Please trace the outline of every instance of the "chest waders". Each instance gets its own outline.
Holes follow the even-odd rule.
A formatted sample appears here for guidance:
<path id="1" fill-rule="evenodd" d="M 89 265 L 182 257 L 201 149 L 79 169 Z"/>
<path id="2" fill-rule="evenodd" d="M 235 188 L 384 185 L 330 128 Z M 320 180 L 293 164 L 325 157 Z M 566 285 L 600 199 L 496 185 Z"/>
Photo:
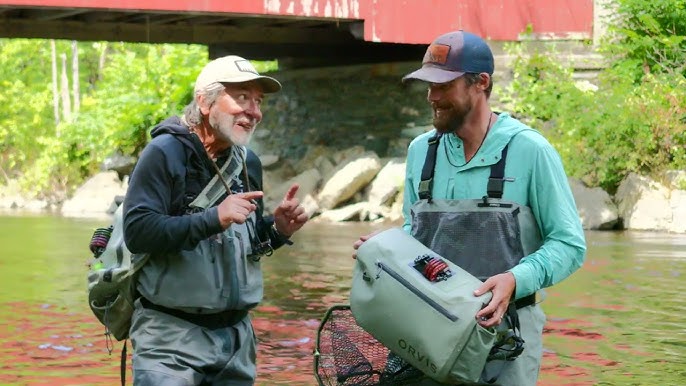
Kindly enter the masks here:
<path id="1" fill-rule="evenodd" d="M 126 383 L 127 344 L 135 300 L 139 298 L 144 306 L 182 318 L 182 315 L 174 314 L 174 310 L 154 305 L 138 294 L 136 283 L 140 269 L 149 261 L 150 254 L 132 254 L 125 245 L 123 231 L 123 202 L 121 202 L 115 211 L 113 224 L 108 228 L 97 228 L 89 246 L 95 257 L 90 267 L 100 266 L 100 268 L 91 268 L 88 274 L 89 305 L 94 314 L 105 327 L 105 338 L 108 351 L 112 354 L 112 335 L 119 341 L 124 340 L 120 360 L 120 380 L 122 386 Z M 216 170 L 217 174 L 195 198 L 186 196 L 185 201 L 186 213 L 193 211 L 200 211 L 217 203 L 222 194 L 222 186 L 218 181 L 224 182 L 227 178 L 234 178 L 236 173 L 231 170 L 241 170 L 238 163 L 246 157 L 233 157 L 220 168 Z M 185 185 L 195 182 L 187 173 Z M 208 323 L 208 315 L 203 315 L 203 322 Z M 223 323 L 237 323 L 232 319 Z M 241 318 L 247 316 L 247 310 Z"/>
<path id="2" fill-rule="evenodd" d="M 508 145 L 503 150 L 499 161 L 491 166 L 491 172 L 487 184 L 487 194 L 480 199 L 432 199 L 432 189 L 437 150 L 440 143 L 441 134 L 437 134 L 429 140 L 429 145 L 419 185 L 419 199 L 411 208 L 411 234 L 424 245 L 483 281 L 492 276 L 505 272 L 518 264 L 521 259 L 535 251 L 543 244 L 537 223 L 530 208 L 511 201 L 502 200 L 505 181 L 509 181 L 504 175 Z M 514 360 L 524 349 L 516 310 L 535 304 L 535 293 L 510 303 L 505 320 L 510 326 L 498 326 L 500 335 L 487 360 Z"/>

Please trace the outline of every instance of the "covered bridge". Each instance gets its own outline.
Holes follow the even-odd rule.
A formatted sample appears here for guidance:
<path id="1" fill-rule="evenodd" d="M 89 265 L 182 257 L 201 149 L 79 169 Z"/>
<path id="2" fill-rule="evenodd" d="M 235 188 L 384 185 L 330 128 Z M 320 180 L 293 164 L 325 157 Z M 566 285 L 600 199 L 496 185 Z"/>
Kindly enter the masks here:
<path id="1" fill-rule="evenodd" d="M 158 43 L 189 43 L 209 45 L 212 58 L 230 51 L 257 60 L 278 59 L 281 67 L 293 68 L 416 60 L 423 54 L 424 48 L 435 36 L 450 30 L 465 29 L 496 41 L 517 41 L 524 35 L 540 39 L 587 40 L 593 38 L 594 0 L 203 0 L 0 0 L 0 37 L 15 38 L 48 38 L 87 41 L 116 41 Z"/>

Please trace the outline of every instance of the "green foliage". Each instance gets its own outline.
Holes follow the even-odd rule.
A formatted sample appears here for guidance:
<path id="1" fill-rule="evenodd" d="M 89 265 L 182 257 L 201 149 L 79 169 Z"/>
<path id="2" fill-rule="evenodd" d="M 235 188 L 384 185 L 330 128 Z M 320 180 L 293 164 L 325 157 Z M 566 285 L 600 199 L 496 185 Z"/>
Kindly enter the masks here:
<path id="1" fill-rule="evenodd" d="M 609 53 L 614 60 L 614 67 L 627 76 L 631 76 L 638 82 L 645 73 L 654 72 L 686 76 L 686 0 L 653 0 L 649 2 L 642 0 L 617 0 L 609 5 L 614 16 L 610 28 L 611 33 L 602 48 L 604 52 Z"/>
<path id="2" fill-rule="evenodd" d="M 96 172 L 104 159 L 112 154 L 137 155 L 149 140 L 149 132 L 152 127 L 168 116 L 179 113 L 192 97 L 192 88 L 195 78 L 209 58 L 206 46 L 186 45 L 157 45 L 97 42 L 78 42 L 80 109 L 68 122 L 62 116 L 58 125 L 55 120 L 52 84 L 52 49 L 50 40 L 0 39 L 0 85 L 3 89 L 0 97 L 0 173 L 11 177 L 19 177 L 19 182 L 27 192 L 56 201 L 60 200 L 87 177 Z M 61 83 L 62 65 L 61 55 L 66 55 L 65 67 L 70 95 L 73 101 L 72 45 L 71 41 L 56 41 L 58 87 Z M 274 61 L 254 63 L 260 72 L 275 70 L 278 64 Z M 61 98 L 58 105 L 63 109 Z"/>
<path id="3" fill-rule="evenodd" d="M 57 125 L 54 110 L 52 82 L 52 49 L 50 40 L 29 39 L 0 39 L 0 85 L 3 89 L 0 99 L 0 174 L 19 179 L 21 185 L 28 193 L 59 202 L 85 178 L 96 172 L 104 159 L 112 154 L 137 155 L 149 140 L 149 130 L 169 115 L 179 114 L 192 97 L 192 88 L 195 78 L 208 59 L 207 47 L 194 45 L 158 45 L 98 42 L 78 42 L 80 109 L 69 121 L 61 117 Z M 64 72 L 68 79 L 68 91 L 73 102 L 72 41 L 55 41 L 57 61 L 57 84 L 61 87 L 62 55 L 66 55 Z M 260 72 L 267 72 L 278 68 L 277 61 L 254 63 Z M 61 98 L 58 107 L 63 110 Z"/>
<path id="4" fill-rule="evenodd" d="M 583 92 L 576 87 L 572 79 L 573 69 L 559 64 L 549 52 L 539 52 L 535 50 L 527 54 L 525 45 L 511 45 L 506 48 L 515 58 L 512 64 L 513 80 L 507 87 L 504 94 L 500 98 L 508 110 L 522 116 L 524 121 L 535 127 L 546 126 L 546 122 L 554 122 L 559 113 L 560 108 L 573 107 L 568 105 L 571 101 L 575 101 L 577 97 L 583 97 Z"/>
<path id="5" fill-rule="evenodd" d="M 542 130 L 558 150 L 570 175 L 580 178 L 592 186 L 600 186 L 611 192 L 615 191 L 619 183 L 630 172 L 645 174 L 659 174 L 669 169 L 686 169 L 686 80 L 683 76 L 675 77 L 668 74 L 645 75 L 638 85 L 631 79 L 610 69 L 599 75 L 597 91 L 582 91 L 569 73 L 549 56 L 535 54 L 527 59 L 522 57 L 516 61 L 514 67 L 515 79 L 506 91 L 503 99 L 510 110 L 533 127 Z"/>
<path id="6" fill-rule="evenodd" d="M 206 47 L 182 45 L 154 45 L 115 43 L 79 43 L 79 56 L 81 99 L 80 111 L 68 122 L 62 121 L 56 127 L 54 122 L 51 83 L 50 41 L 3 41 L 1 58 L 7 58 L 9 52 L 23 59 L 31 67 L 23 72 L 15 65 L 3 65 L 1 70 L 16 72 L 0 74 L 0 82 L 14 80 L 10 93 L 2 93 L 1 108 L 16 107 L 25 101 L 24 108 L 2 114 L 4 122 L 0 122 L 0 139 L 2 139 L 3 169 L 19 172 L 21 184 L 26 190 L 43 197 L 59 201 L 86 177 L 94 173 L 105 158 L 117 152 L 127 155 L 137 155 L 149 139 L 149 130 L 160 121 L 170 115 L 179 113 L 190 100 L 194 78 L 208 59 Z M 58 51 L 71 53 L 69 42 L 58 42 Z M 32 74 L 33 78 L 27 79 L 27 74 Z"/>
<path id="7" fill-rule="evenodd" d="M 251 63 L 253 63 L 256 70 L 261 74 L 278 70 L 278 61 L 274 60 L 275 61 L 256 61 Z"/>
<path id="8" fill-rule="evenodd" d="M 2 91 L 0 95 L 0 166 L 7 173 L 17 170 L 21 165 L 35 158 L 36 152 L 32 148 L 36 137 L 54 132 L 51 104 L 52 96 L 50 88 L 51 82 L 51 71 L 49 66 L 45 68 L 44 63 L 50 63 L 50 47 L 48 41 L 38 41 L 25 39 L 11 40 L 0 39 L 0 87 Z"/>
<path id="9" fill-rule="evenodd" d="M 592 186 L 599 186 L 613 194 L 622 179 L 630 172 L 658 176 L 668 170 L 686 169 L 686 79 L 684 70 L 686 61 L 685 39 L 686 15 L 683 1 L 662 1 L 620 0 L 615 5 L 619 17 L 612 40 L 603 45 L 603 51 L 614 55 L 612 65 L 599 74 L 596 91 L 589 90 L 573 77 L 573 70 L 557 61 L 555 53 L 527 52 L 527 47 L 515 46 L 508 48 L 517 58 L 513 63 L 514 80 L 505 91 L 502 100 L 507 108 L 533 127 L 543 131 L 560 153 L 568 173 Z"/>
<path id="10" fill-rule="evenodd" d="M 190 93 L 195 77 L 207 59 L 206 49 L 200 46 L 142 45 L 120 44 L 110 48 L 108 65 L 103 69 L 99 83 L 92 93 L 85 97 L 79 118 L 66 128 L 65 132 L 72 133 L 73 140 L 80 140 L 80 145 L 92 153 L 100 153 L 109 149 L 107 154 L 94 154 L 94 161 L 98 162 L 115 150 L 128 154 L 135 155 L 147 142 L 149 129 L 170 114 L 179 113 L 183 107 L 190 99 Z"/>

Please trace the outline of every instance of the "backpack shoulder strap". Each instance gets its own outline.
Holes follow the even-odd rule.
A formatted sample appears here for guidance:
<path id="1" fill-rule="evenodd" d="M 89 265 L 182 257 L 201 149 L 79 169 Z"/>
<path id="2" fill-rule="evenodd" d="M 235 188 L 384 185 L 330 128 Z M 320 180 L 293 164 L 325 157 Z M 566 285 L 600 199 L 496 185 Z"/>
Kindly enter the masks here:
<path id="1" fill-rule="evenodd" d="M 431 202 L 432 198 L 432 190 L 434 173 L 435 169 L 437 150 L 442 134 L 437 132 L 435 135 L 428 140 L 428 148 L 424 165 L 422 171 L 418 194 L 420 199 L 425 199 Z"/>

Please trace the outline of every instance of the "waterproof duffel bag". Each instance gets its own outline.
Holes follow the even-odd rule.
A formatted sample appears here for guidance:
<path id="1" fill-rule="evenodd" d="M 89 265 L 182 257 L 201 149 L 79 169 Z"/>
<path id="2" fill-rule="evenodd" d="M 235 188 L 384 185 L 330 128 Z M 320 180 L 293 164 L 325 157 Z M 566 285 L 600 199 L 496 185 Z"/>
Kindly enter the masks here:
<path id="1" fill-rule="evenodd" d="M 477 324 L 475 314 L 490 301 L 491 293 L 476 297 L 473 293 L 482 283 L 479 279 L 433 252 L 401 229 L 393 228 L 377 234 L 362 244 L 357 252 L 357 262 L 354 269 L 350 300 L 350 305 L 356 323 L 395 354 L 436 381 L 447 383 L 477 382 L 496 339 L 495 329 L 486 329 Z"/>

